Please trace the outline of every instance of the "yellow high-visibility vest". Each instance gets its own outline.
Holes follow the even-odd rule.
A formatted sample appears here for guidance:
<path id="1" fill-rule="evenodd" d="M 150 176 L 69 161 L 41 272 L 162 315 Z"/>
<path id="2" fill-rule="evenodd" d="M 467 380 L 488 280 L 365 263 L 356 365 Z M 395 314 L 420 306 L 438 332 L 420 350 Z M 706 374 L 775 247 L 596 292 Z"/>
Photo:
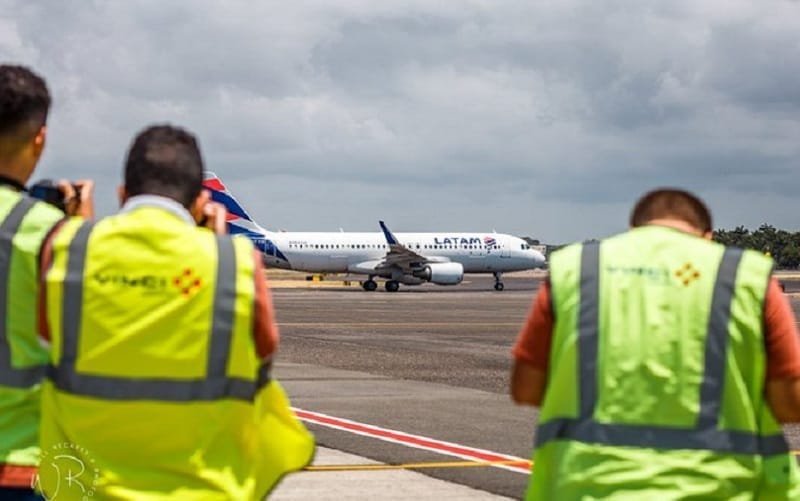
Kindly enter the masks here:
<path id="1" fill-rule="evenodd" d="M 39 249 L 46 235 L 64 215 L 54 208 L 3 185 L 0 189 L 0 464 L 37 466 L 39 458 L 40 389 L 48 359 L 47 351 L 39 342 L 36 326 L 36 305 Z"/>
<path id="2" fill-rule="evenodd" d="M 253 336 L 254 272 L 252 244 L 245 238 L 214 235 L 210 230 L 192 227 L 167 210 L 147 206 L 104 219 L 94 225 L 70 220 L 54 239 L 52 268 L 47 273 L 47 315 L 52 334 L 51 369 L 43 389 L 42 452 L 39 488 L 51 498 L 58 489 L 58 500 L 92 490 L 95 499 L 262 499 L 285 474 L 308 465 L 313 455 L 313 437 L 293 415 L 283 390 L 257 357 Z M 81 486 L 64 481 L 64 470 L 82 464 Z M 54 459 L 60 449 L 72 458 Z"/>
<path id="3" fill-rule="evenodd" d="M 766 360 L 763 321 L 764 302 L 773 262 L 758 252 L 729 248 L 668 228 L 647 225 L 599 242 L 574 245 L 554 253 L 551 259 L 551 286 L 555 320 L 546 393 L 539 417 L 533 471 L 526 500 L 575 499 L 760 499 L 800 499 L 800 472 L 765 398 Z"/>

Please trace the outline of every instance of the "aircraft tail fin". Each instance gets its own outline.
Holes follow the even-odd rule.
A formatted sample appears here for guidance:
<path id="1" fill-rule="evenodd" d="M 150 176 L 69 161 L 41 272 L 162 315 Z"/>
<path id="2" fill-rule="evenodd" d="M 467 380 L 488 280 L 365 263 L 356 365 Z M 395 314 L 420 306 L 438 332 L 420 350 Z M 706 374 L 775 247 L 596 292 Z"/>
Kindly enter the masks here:
<path id="1" fill-rule="evenodd" d="M 228 213 L 227 219 L 229 223 L 237 223 L 241 224 L 242 220 L 255 223 L 247 212 L 233 196 L 225 186 L 220 178 L 212 172 L 206 172 L 203 183 L 203 187 L 211 192 L 212 200 L 225 206 Z"/>

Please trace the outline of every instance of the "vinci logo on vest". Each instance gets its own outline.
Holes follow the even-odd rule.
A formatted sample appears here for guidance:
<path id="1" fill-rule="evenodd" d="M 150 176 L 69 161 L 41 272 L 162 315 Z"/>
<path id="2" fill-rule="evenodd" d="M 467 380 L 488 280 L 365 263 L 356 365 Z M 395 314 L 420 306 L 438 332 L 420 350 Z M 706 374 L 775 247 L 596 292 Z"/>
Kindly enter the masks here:
<path id="1" fill-rule="evenodd" d="M 97 284 L 104 287 L 124 288 L 130 290 L 136 290 L 144 294 L 173 294 L 177 292 L 187 298 L 202 288 L 203 282 L 202 278 L 191 268 L 186 268 L 177 274 L 163 276 L 150 274 L 136 275 L 130 275 L 123 273 L 109 273 L 97 272 L 91 277 Z"/>
<path id="2" fill-rule="evenodd" d="M 669 276 L 670 274 L 668 268 L 637 266 L 607 266 L 604 269 L 608 274 L 612 275 L 632 277 L 642 278 L 651 284 L 662 286 L 666 286 L 670 285 Z"/>
<path id="3" fill-rule="evenodd" d="M 166 286 L 166 278 L 151 274 L 137 275 L 130 275 L 119 273 L 109 273 L 97 272 L 92 277 L 100 286 L 112 286 L 139 289 L 150 292 L 156 292 L 163 291 Z"/>
<path id="4" fill-rule="evenodd" d="M 684 265 L 674 272 L 674 275 L 683 285 L 688 287 L 691 283 L 700 278 L 701 274 L 692 264 L 687 262 Z"/>
<path id="5" fill-rule="evenodd" d="M 188 296 L 200 289 L 202 285 L 202 281 L 200 277 L 194 273 L 194 271 L 190 268 L 186 268 L 181 274 L 174 277 L 172 283 L 184 296 Z"/>

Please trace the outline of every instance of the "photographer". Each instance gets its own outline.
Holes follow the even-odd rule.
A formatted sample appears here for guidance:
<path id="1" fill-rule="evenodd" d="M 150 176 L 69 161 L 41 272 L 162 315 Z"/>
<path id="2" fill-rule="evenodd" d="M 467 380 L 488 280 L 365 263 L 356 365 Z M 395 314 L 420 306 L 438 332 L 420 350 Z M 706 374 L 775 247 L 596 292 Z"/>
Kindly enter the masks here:
<path id="1" fill-rule="evenodd" d="M 39 458 L 40 385 L 49 354 L 39 343 L 36 334 L 36 289 L 38 272 L 37 257 L 44 238 L 64 216 L 64 212 L 29 196 L 25 187 L 38 163 L 46 142 L 46 121 L 51 101 L 45 81 L 27 68 L 11 65 L 0 65 L 0 417 L 0 499 L 41 499 L 30 489 Z M 68 214 L 92 217 L 92 182 L 85 181 L 74 184 L 62 181 L 57 185 L 65 203 L 65 210 Z"/>
<path id="2" fill-rule="evenodd" d="M 51 235 L 42 252 L 43 282 L 48 301 L 42 303 L 41 337 L 59 348 L 51 352 L 52 368 L 43 386 L 41 440 L 43 451 L 67 442 L 81 447 L 69 451 L 81 463 L 97 465 L 91 474 L 75 480 L 94 485 L 91 495 L 98 499 L 263 499 L 285 473 L 305 467 L 313 455 L 313 438 L 291 412 L 279 382 L 270 377 L 270 366 L 279 338 L 260 253 L 241 235 L 227 236 L 224 207 L 213 202 L 202 185 L 204 165 L 195 136 L 182 128 L 166 125 L 147 127 L 134 138 L 125 162 L 123 186 L 119 187 L 120 212 L 92 223 L 71 218 Z M 44 494 L 86 496 L 79 484 L 65 485 L 55 468 L 42 468 L 39 486 Z"/>

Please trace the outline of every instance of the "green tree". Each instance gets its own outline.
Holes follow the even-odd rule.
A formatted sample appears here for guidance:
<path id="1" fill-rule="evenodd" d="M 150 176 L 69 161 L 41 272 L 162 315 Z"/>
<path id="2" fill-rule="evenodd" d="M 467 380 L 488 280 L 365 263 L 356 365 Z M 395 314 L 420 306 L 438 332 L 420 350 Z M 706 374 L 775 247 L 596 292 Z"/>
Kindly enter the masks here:
<path id="1" fill-rule="evenodd" d="M 796 269 L 800 264 L 800 246 L 790 242 L 783 250 L 780 261 L 777 261 L 778 267 L 789 269 Z"/>
<path id="2" fill-rule="evenodd" d="M 800 232 L 791 232 L 776 228 L 772 225 L 765 223 L 752 232 L 743 226 L 739 226 L 731 230 L 719 229 L 714 232 L 714 240 L 726 245 L 752 249 L 771 255 L 779 268 L 789 268 L 794 269 L 800 266 Z"/>

